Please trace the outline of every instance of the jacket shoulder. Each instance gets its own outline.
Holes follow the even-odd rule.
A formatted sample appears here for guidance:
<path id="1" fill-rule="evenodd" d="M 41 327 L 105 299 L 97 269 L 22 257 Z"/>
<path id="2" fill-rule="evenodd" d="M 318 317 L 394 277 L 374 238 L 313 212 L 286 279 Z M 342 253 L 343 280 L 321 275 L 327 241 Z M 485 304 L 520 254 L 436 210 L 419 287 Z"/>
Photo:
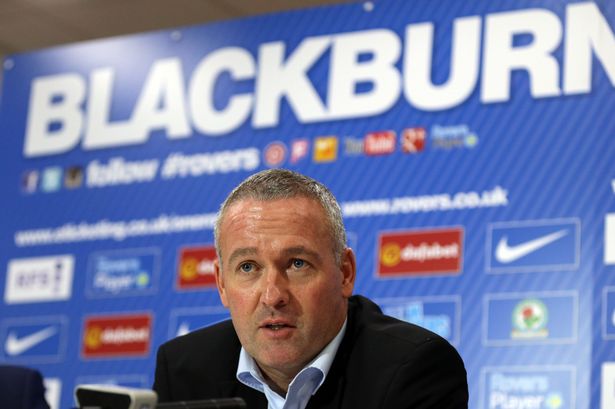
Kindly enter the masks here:
<path id="1" fill-rule="evenodd" d="M 231 321 L 227 320 L 207 327 L 196 330 L 168 341 L 160 346 L 158 352 L 158 359 L 164 359 L 170 367 L 179 368 L 200 372 L 205 368 L 225 368 L 231 366 L 235 369 L 241 347 Z"/>

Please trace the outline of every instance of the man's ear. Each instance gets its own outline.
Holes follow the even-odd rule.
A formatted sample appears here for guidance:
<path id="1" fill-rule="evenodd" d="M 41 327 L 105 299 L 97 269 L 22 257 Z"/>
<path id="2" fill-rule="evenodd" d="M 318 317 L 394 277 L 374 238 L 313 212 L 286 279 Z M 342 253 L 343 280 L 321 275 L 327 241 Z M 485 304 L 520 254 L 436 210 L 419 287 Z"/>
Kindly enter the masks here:
<path id="1" fill-rule="evenodd" d="M 346 247 L 343 252 L 340 267 L 342 275 L 342 294 L 345 298 L 349 298 L 353 292 L 356 275 L 356 258 L 352 248 Z"/>
<path id="2" fill-rule="evenodd" d="M 228 302 L 226 294 L 224 281 L 222 275 L 221 267 L 218 259 L 214 259 L 214 271 L 216 284 L 222 304 L 228 308 Z"/>

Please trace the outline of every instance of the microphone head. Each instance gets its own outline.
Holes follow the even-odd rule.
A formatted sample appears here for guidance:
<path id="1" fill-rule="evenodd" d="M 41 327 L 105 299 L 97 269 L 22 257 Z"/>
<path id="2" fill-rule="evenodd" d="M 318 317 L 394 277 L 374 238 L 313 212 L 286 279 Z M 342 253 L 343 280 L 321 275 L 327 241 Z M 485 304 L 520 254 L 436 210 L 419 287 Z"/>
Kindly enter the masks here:
<path id="1" fill-rule="evenodd" d="M 157 394 L 152 390 L 126 387 L 114 385 L 90 384 L 82 384 L 75 387 L 75 398 L 76 402 L 80 408 L 113 409 L 156 409 L 157 401 Z"/>

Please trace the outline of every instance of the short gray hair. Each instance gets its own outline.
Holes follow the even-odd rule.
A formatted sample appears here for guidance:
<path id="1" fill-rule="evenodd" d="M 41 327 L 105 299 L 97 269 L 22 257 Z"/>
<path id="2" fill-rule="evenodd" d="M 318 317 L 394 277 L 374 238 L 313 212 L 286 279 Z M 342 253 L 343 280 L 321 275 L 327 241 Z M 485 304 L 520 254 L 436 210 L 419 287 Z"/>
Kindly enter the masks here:
<path id="1" fill-rule="evenodd" d="M 343 222 L 342 211 L 335 197 L 325 185 L 307 176 L 285 169 L 270 169 L 255 174 L 247 178 L 232 191 L 221 205 L 214 228 L 214 236 L 217 255 L 220 263 L 222 263 L 220 248 L 220 228 L 227 211 L 232 205 L 242 200 L 251 199 L 262 201 L 268 201 L 301 197 L 314 200 L 320 204 L 325 212 L 328 228 L 333 245 L 333 251 L 337 264 L 341 262 L 343 252 L 346 247 L 346 233 Z"/>

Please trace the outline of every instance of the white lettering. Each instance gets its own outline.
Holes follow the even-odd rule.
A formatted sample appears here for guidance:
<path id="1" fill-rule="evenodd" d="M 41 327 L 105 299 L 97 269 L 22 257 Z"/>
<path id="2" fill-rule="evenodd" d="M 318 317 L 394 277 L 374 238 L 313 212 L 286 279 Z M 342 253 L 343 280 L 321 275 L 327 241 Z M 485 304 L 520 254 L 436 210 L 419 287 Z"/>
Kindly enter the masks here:
<path id="1" fill-rule="evenodd" d="M 561 23 L 555 14 L 546 10 L 527 10 L 515 12 L 497 13 L 487 16 L 486 27 L 482 89 L 481 100 L 486 103 L 500 102 L 510 100 L 512 70 L 523 69 L 527 70 L 530 78 L 531 95 L 536 98 L 556 96 L 560 94 L 559 85 L 559 66 L 557 61 L 551 53 L 558 47 L 562 34 Z M 532 39 L 529 45 L 514 46 L 514 38 L 520 35 L 531 35 Z"/>
<path id="2" fill-rule="evenodd" d="M 401 259 L 404 261 L 415 261 L 424 262 L 428 260 L 458 258 L 459 256 L 459 245 L 455 243 L 447 245 L 442 245 L 439 243 L 428 244 L 426 243 L 422 243 L 418 246 L 408 245 L 403 248 L 401 252 Z"/>
<path id="3" fill-rule="evenodd" d="M 229 132 L 240 126 L 249 116 L 253 101 L 253 97 L 247 94 L 231 96 L 225 109 L 219 111 L 214 105 L 214 90 L 216 81 L 222 72 L 228 72 L 234 80 L 243 80 L 253 78 L 255 71 L 253 58 L 248 52 L 240 48 L 233 47 L 225 48 L 215 51 L 202 60 L 196 67 L 190 86 L 190 107 L 194 124 L 197 130 L 207 135 L 221 135 Z"/>
<path id="4" fill-rule="evenodd" d="M 495 391 L 490 393 L 489 404 L 489 409 L 540 409 L 546 397 L 542 395 L 514 395 L 505 393 L 503 392 Z"/>
<path id="5" fill-rule="evenodd" d="M 596 3 L 588 3 L 572 4 L 568 6 L 566 21 L 567 30 L 565 42 L 564 77 L 564 89 L 567 94 L 587 93 L 591 92 L 592 68 L 592 49 L 603 66 L 610 80 L 611 85 L 615 85 L 615 36 L 604 17 L 600 12 Z"/>
<path id="6" fill-rule="evenodd" d="M 339 35 L 334 38 L 332 49 L 332 62 L 329 82 L 328 105 L 330 119 L 374 115 L 387 111 L 397 101 L 400 91 L 400 75 L 394 65 L 399 58 L 401 46 L 399 38 L 392 32 L 388 30 L 373 30 L 357 33 Z M 362 93 L 356 93 L 356 86 L 362 83 L 372 84 L 372 89 Z M 358 57 L 363 54 L 372 57 L 367 61 L 358 63 Z"/>
<path id="7" fill-rule="evenodd" d="M 36 78 L 33 80 L 29 106 L 29 112 L 26 130 L 24 153 L 26 157 L 46 155 L 63 153 L 73 148 L 78 144 L 83 124 L 83 118 L 80 106 L 84 101 L 86 90 L 85 82 L 78 74 L 64 74 Z M 55 130 L 49 129 L 54 124 L 59 125 L 61 129 Z"/>
<path id="8" fill-rule="evenodd" d="M 101 341 L 106 344 L 120 344 L 140 342 L 148 342 L 150 333 L 149 328 L 145 327 L 141 328 L 127 327 L 119 327 L 112 329 L 105 329 L 101 334 Z"/>
<path id="9" fill-rule="evenodd" d="M 429 111 L 447 109 L 461 103 L 467 99 L 475 88 L 478 76 L 481 22 L 479 17 L 467 17 L 456 20 L 453 33 L 453 48 L 451 62 L 451 73 L 446 83 L 435 86 L 431 80 L 433 39 L 433 24 L 428 23 L 409 25 L 406 30 L 406 47 L 404 59 L 404 92 L 408 102 L 420 109 Z"/>
<path id="10" fill-rule="evenodd" d="M 327 118 L 327 112 L 318 94 L 307 76 L 307 71 L 326 50 L 331 43 L 330 37 L 316 37 L 305 39 L 289 57 L 284 63 L 285 44 L 281 42 L 269 43 L 261 46 L 259 52 L 259 73 L 256 85 L 256 105 L 252 124 L 257 128 L 270 127 L 277 125 L 279 121 L 280 106 L 282 97 L 285 96 L 300 122 L 313 122 Z"/>
<path id="11" fill-rule="evenodd" d="M 156 62 L 151 69 L 145 84 L 144 89 L 140 96 L 131 121 L 135 123 L 137 131 L 142 139 L 146 139 L 151 131 L 157 129 L 166 129 L 169 138 L 177 138 L 186 137 L 191 133 L 185 105 L 185 99 L 181 63 L 179 59 L 164 59 Z"/>
<path id="12" fill-rule="evenodd" d="M 147 182 L 151 181 L 155 178 L 159 164 L 159 160 L 150 160 L 129 162 L 120 157 L 116 157 L 109 160 L 108 164 L 102 164 L 95 160 L 89 163 L 86 170 L 86 185 L 89 187 L 101 187 L 111 185 L 130 184 L 140 182 Z"/>
<path id="13" fill-rule="evenodd" d="M 154 131 L 163 131 L 169 139 L 187 138 L 197 133 L 207 136 L 226 135 L 251 121 L 251 126 L 258 129 L 278 126 L 283 106 L 288 108 L 300 123 L 358 118 L 385 113 L 399 102 L 402 91 L 406 102 L 413 108 L 430 111 L 450 109 L 466 101 L 480 84 L 480 100 L 483 105 L 511 100 L 512 77 L 517 72 L 528 77 L 529 97 L 536 99 L 592 92 L 593 55 L 609 78 L 611 86 L 615 85 L 615 34 L 595 2 L 568 4 L 564 24 L 555 13 L 545 9 L 529 9 L 488 14 L 484 16 L 458 17 L 452 25 L 449 75 L 445 82 L 435 84 L 432 78 L 435 23 L 427 22 L 406 25 L 403 37 L 389 29 L 376 29 L 305 38 L 292 51 L 282 40 L 260 44 L 256 58 L 247 50 L 239 47 L 222 47 L 204 56 L 185 80 L 180 58 L 164 58 L 153 62 L 140 91 L 132 112 L 119 112 L 120 102 L 113 93 L 116 70 L 111 67 L 98 68 L 85 75 L 70 73 L 40 77 L 32 79 L 23 155 L 30 157 L 60 154 L 75 148 L 81 142 L 84 150 L 99 149 L 146 143 Z M 220 87 L 226 77 L 246 91 L 235 92 L 233 87 Z M 311 70 L 315 68 L 323 80 L 312 83 Z M 484 45 L 480 34 L 484 24 Z M 554 52 L 563 50 L 562 58 Z"/>
<path id="14" fill-rule="evenodd" d="M 90 79 L 91 87 L 88 102 L 88 118 L 86 132 L 83 147 L 86 149 L 96 149 L 144 143 L 148 135 L 140 134 L 136 128 L 134 123 L 130 121 L 122 121 L 110 122 L 113 82 L 115 75 L 114 69 L 109 68 L 94 70 Z"/>
<path id="15" fill-rule="evenodd" d="M 499 373 L 495 373 L 491 379 L 492 388 L 502 391 L 509 392 L 544 392 L 548 390 L 549 386 L 549 382 L 548 377 L 536 375 L 534 376 L 509 376 Z"/>

